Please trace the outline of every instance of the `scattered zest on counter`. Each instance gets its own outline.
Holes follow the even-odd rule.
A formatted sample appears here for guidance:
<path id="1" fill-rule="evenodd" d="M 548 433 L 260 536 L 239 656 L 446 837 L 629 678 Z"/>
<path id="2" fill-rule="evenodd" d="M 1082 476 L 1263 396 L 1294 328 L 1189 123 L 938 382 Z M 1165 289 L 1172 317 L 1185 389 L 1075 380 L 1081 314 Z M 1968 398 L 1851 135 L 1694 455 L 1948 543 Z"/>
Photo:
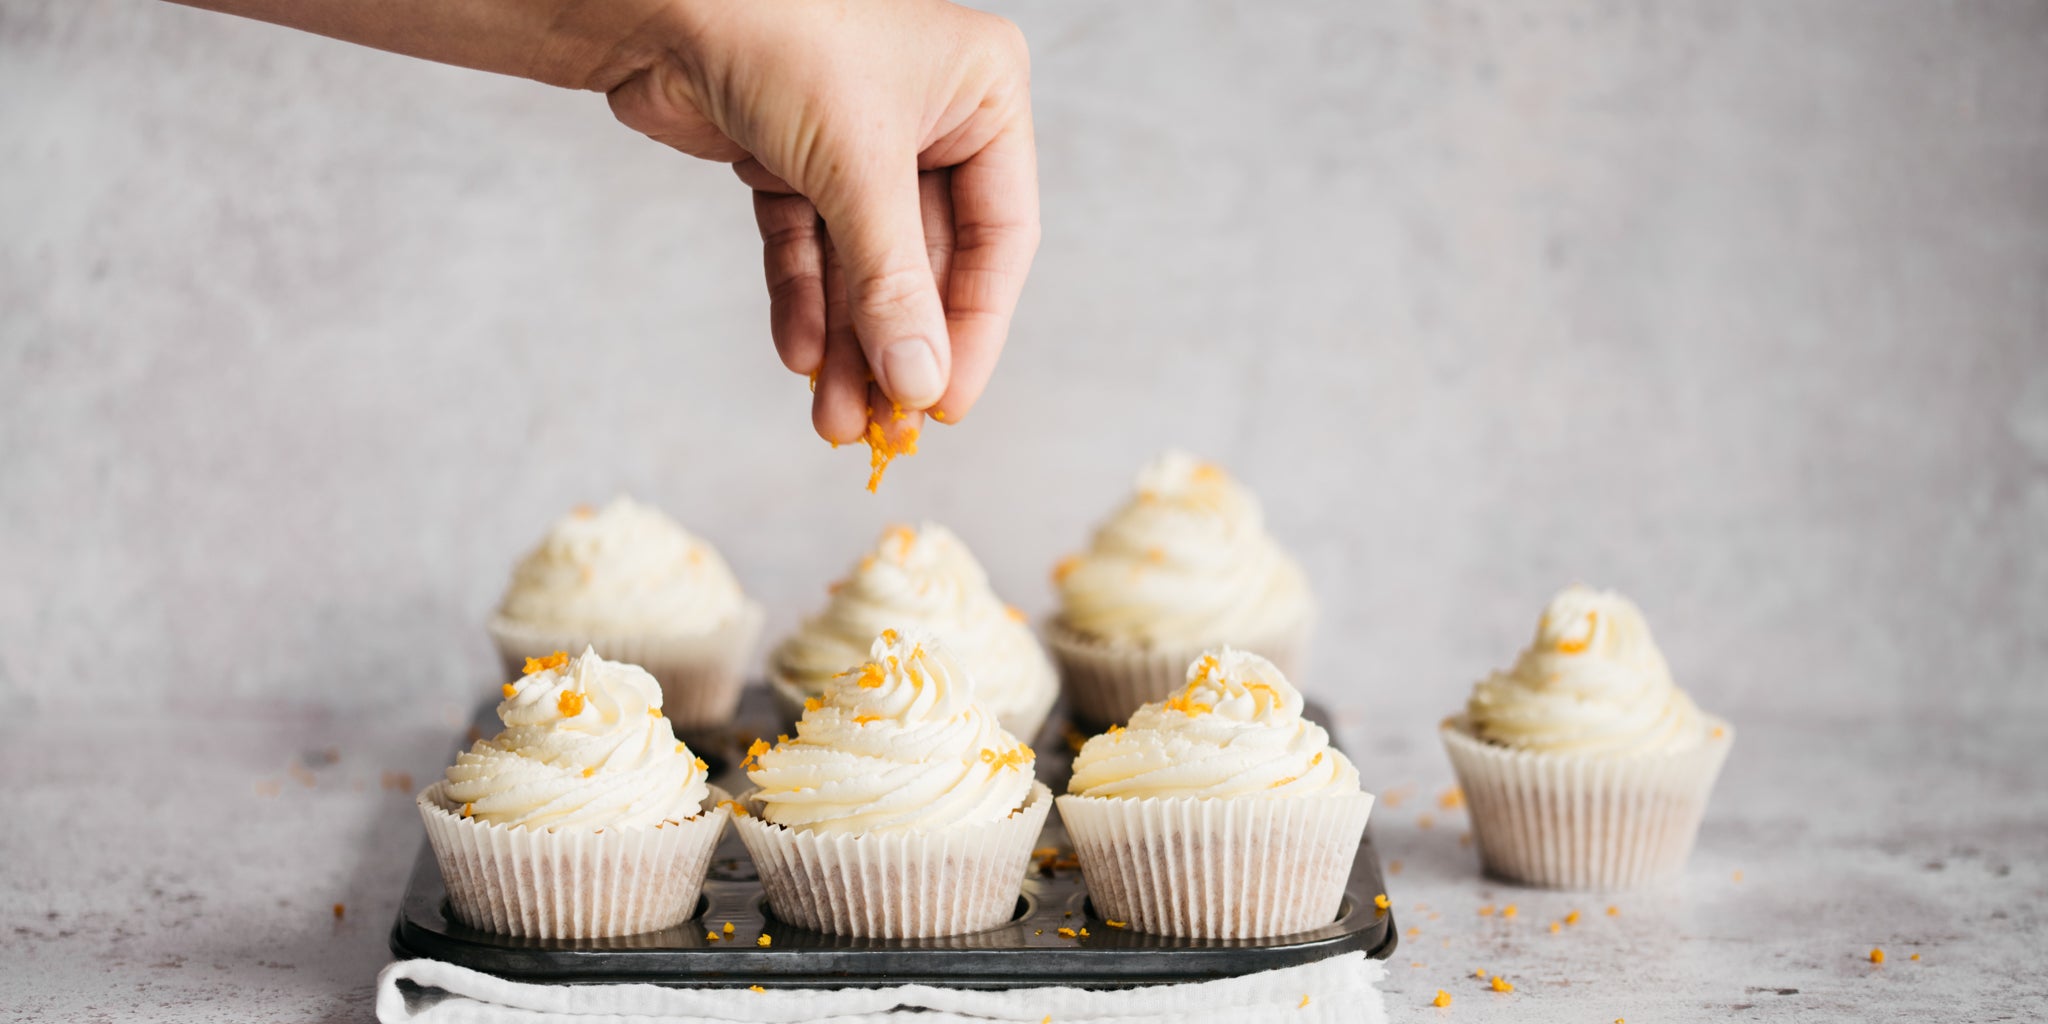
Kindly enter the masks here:
<path id="1" fill-rule="evenodd" d="M 1501 916 L 1505 918 L 1512 918 L 1518 915 L 1518 907 L 1514 904 L 1509 904 L 1501 909 Z"/>
<path id="2" fill-rule="evenodd" d="M 772 936 L 765 932 L 757 937 L 756 943 L 758 947 L 767 948 L 772 946 Z"/>
<path id="3" fill-rule="evenodd" d="M 1388 897 L 1385 893 L 1379 893 L 1374 898 L 1374 904 L 1377 909 L 1384 911 L 1390 908 L 1390 901 Z"/>
<path id="4" fill-rule="evenodd" d="M 1743 872 L 1740 870 L 1735 870 L 1732 874 L 1732 880 L 1736 883 L 1741 883 L 1743 880 Z"/>
<path id="5" fill-rule="evenodd" d="M 1880 948 L 1872 948 L 1869 954 L 1869 960 L 1874 964 L 1881 964 L 1885 962 L 1885 952 Z"/>
<path id="6" fill-rule="evenodd" d="M 705 940 L 715 942 L 720 940 L 720 936 L 716 931 L 707 930 Z"/>
<path id="7" fill-rule="evenodd" d="M 1611 905 L 1607 907 L 1605 912 L 1607 916 L 1618 916 L 1620 912 L 1618 906 Z"/>
<path id="8" fill-rule="evenodd" d="M 1920 954 L 1914 953 L 1909 956 L 1909 960 L 1913 961 L 1917 961 L 1921 959 Z"/>
<path id="9" fill-rule="evenodd" d="M 1298 1006 L 1298 1008 L 1305 1008 L 1309 1005 L 1311 1000 L 1309 994 L 1304 993 Z"/>
<path id="10" fill-rule="evenodd" d="M 749 986 L 749 991 L 757 993 L 761 993 L 766 991 L 763 986 L 757 984 Z"/>
<path id="11" fill-rule="evenodd" d="M 731 935 L 734 933 L 735 929 L 734 925 L 729 921 L 723 923 L 721 931 L 725 935 Z"/>
<path id="12" fill-rule="evenodd" d="M 1396 875 L 1400 874 L 1402 869 L 1402 861 L 1397 859 L 1389 862 L 1388 867 L 1388 873 Z"/>
<path id="13" fill-rule="evenodd" d="M 1579 910 L 1572 910 L 1566 916 L 1563 923 L 1567 925 L 1575 925 L 1579 922 L 1581 914 Z"/>
<path id="14" fill-rule="evenodd" d="M 1456 809 L 1464 806 L 1465 798 L 1460 787 L 1454 786 L 1441 794 L 1438 801 L 1440 808 L 1447 810 Z"/>
<path id="15" fill-rule="evenodd" d="M 1495 905 L 1489 904 L 1480 907 L 1477 912 L 1479 916 L 1492 916 L 1496 910 Z"/>
<path id="16" fill-rule="evenodd" d="M 1490 985 L 1491 991 L 1506 993 L 1514 991 L 1515 985 L 1506 981 L 1501 975 L 1496 975 L 1491 978 Z"/>
<path id="17" fill-rule="evenodd" d="M 1107 920 L 1103 921 L 1106 926 L 1117 929 L 1123 929 L 1127 927 L 1127 922 L 1116 920 Z M 1916 953 L 1912 959 L 1919 959 Z"/>
<path id="18" fill-rule="evenodd" d="M 344 917 L 346 908 L 344 903 L 337 902 L 332 905 L 333 916 L 338 920 Z M 1913 958 L 1917 959 L 1917 955 Z"/>
<path id="19" fill-rule="evenodd" d="M 1452 1002 L 1452 997 L 1446 990 L 1439 989 L 1431 1003 L 1434 1007 L 1448 1007 Z"/>
<path id="20" fill-rule="evenodd" d="M 1078 934 L 1074 928 L 1062 926 L 1057 929 L 1057 934 L 1065 938 L 1077 938 Z"/>
<path id="21" fill-rule="evenodd" d="M 1562 923 L 1554 921 L 1549 924 L 1548 929 L 1550 933 L 1555 934 L 1560 933 L 1562 929 Z"/>

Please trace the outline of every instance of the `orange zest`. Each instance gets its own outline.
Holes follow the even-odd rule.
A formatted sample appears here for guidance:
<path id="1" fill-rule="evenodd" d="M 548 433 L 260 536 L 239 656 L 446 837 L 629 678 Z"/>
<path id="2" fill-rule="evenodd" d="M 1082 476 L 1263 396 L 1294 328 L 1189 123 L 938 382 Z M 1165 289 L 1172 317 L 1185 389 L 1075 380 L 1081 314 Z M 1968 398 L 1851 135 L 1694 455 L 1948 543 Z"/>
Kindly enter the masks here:
<path id="1" fill-rule="evenodd" d="M 741 765 L 742 771 L 756 764 L 759 757 L 772 749 L 767 741 L 756 738 L 749 747 Z"/>
<path id="2" fill-rule="evenodd" d="M 1058 560 L 1052 572 L 1052 577 L 1055 583 L 1063 583 L 1080 565 L 1083 559 L 1078 555 L 1070 555 Z"/>
<path id="3" fill-rule="evenodd" d="M 1439 989 L 1436 994 L 1430 1005 L 1441 1008 L 1450 1006 L 1453 1001 L 1451 995 L 1445 990 Z"/>
<path id="4" fill-rule="evenodd" d="M 524 674 L 529 675 L 539 672 L 560 668 L 568 662 L 569 656 L 566 652 L 558 650 L 543 658 L 528 657 L 524 664 Z"/>
<path id="5" fill-rule="evenodd" d="M 1490 986 L 1493 991 L 1506 993 L 1514 991 L 1515 986 L 1507 981 L 1501 976 L 1495 974 L 1490 982 Z"/>
<path id="6" fill-rule="evenodd" d="M 804 708 L 807 712 L 820 710 L 823 706 L 822 701 L 815 697 L 810 697 L 805 699 L 804 704 Z"/>
<path id="7" fill-rule="evenodd" d="M 516 696 L 518 691 L 516 687 L 512 683 L 507 683 L 502 686 L 501 690 L 504 698 L 510 699 Z"/>
<path id="8" fill-rule="evenodd" d="M 871 473 L 865 488 L 871 493 L 876 493 L 889 464 L 895 457 L 914 455 L 917 451 L 918 430 L 914 427 L 903 429 L 899 442 L 891 442 L 885 435 L 880 424 L 870 421 L 861 440 L 870 447 L 870 463 Z"/>
<path id="9" fill-rule="evenodd" d="M 1569 654 L 1576 654 L 1583 653 L 1590 646 L 1596 630 L 1598 620 L 1596 611 L 1588 610 L 1586 614 L 1587 627 L 1584 636 L 1576 640 L 1560 640 L 1557 645 L 1557 649 L 1560 653 Z"/>
<path id="10" fill-rule="evenodd" d="M 583 710 L 585 702 L 585 696 L 582 692 L 573 690 L 563 690 L 558 700 L 558 709 L 564 717 L 575 717 Z"/>

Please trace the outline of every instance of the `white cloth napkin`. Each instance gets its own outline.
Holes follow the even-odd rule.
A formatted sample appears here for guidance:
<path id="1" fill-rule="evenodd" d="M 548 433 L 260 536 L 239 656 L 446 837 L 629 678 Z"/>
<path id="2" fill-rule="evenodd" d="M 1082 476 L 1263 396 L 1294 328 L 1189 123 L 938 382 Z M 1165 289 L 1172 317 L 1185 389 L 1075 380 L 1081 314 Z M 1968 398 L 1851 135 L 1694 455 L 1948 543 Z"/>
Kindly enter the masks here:
<path id="1" fill-rule="evenodd" d="M 1102 991 L 1060 987 L 999 990 L 959 990 L 916 985 L 888 988 L 751 990 L 672 988 L 648 984 L 546 985 L 510 981 L 443 962 L 421 959 L 393 962 L 379 974 L 376 1011 L 383 1024 L 597 1024 L 725 1024 L 730 1021 L 751 1024 L 852 1024 L 913 1020 L 920 1024 L 978 1024 L 982 1022 L 1136 1024 L 1155 1020 L 1195 1024 L 1246 1024 L 1253 1021 L 1383 1023 L 1388 1019 L 1377 985 L 1385 976 L 1385 966 L 1356 952 L 1300 966 L 1193 984 Z"/>

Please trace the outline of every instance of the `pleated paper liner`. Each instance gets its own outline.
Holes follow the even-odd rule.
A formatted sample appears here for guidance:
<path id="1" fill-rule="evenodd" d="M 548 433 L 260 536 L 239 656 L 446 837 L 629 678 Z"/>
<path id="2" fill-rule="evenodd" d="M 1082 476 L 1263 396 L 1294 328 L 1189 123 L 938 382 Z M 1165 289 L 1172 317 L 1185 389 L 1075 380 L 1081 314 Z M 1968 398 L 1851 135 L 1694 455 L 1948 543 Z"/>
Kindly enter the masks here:
<path id="1" fill-rule="evenodd" d="M 759 604 L 747 600 L 731 620 L 707 632 L 664 634 L 609 633 L 541 628 L 494 615 L 488 625 L 509 679 L 520 678 L 526 658 L 542 657 L 559 650 L 574 656 L 590 645 L 604 658 L 641 666 L 657 679 L 663 693 L 663 713 L 678 731 L 699 732 L 728 723 L 734 718 L 744 682 L 747 663 L 763 626 L 764 612 Z"/>
<path id="2" fill-rule="evenodd" d="M 769 905 L 776 917 L 805 928 L 834 935 L 897 939 L 956 935 L 993 928 L 1011 920 L 1032 852 L 1053 802 L 1046 785 L 1037 782 L 1021 807 L 1005 819 L 923 833 L 885 833 L 857 836 L 797 831 L 764 821 L 755 813 L 735 819 L 736 829 L 754 863 Z"/>
<path id="3" fill-rule="evenodd" d="M 1057 806 L 1079 859 L 1090 897 L 1102 915 L 1146 934 L 1196 938 L 1250 939 L 1292 934 L 1327 925 L 1338 912 L 1373 802 L 1371 793 L 1274 799 L 1058 797 Z"/>
<path id="4" fill-rule="evenodd" d="M 624 936 L 674 927 L 693 914 L 711 857 L 731 812 L 717 802 L 730 797 L 713 787 L 705 811 L 694 818 L 658 828 L 588 830 L 511 828 L 463 818 L 445 797 L 445 780 L 428 787 L 416 799 L 457 920 L 468 926 L 493 933 L 520 937 L 578 939 Z"/>
<path id="5" fill-rule="evenodd" d="M 1733 729 L 1720 719 L 1709 718 L 1710 737 L 1697 748 L 1680 752 L 1612 757 L 1518 751 L 1476 739 L 1461 715 L 1446 722 L 1440 733 L 1469 809 L 1473 832 L 1486 871 L 1504 879 L 1539 887 L 1581 890 L 1627 890 L 1680 874 L 1692 850 L 1713 787 L 1733 741 Z"/>
<path id="6" fill-rule="evenodd" d="M 1071 713 L 1079 725 L 1096 729 L 1125 722 L 1142 704 L 1163 701 L 1185 686 L 1188 666 L 1206 650 L 1219 646 L 1220 642 L 1151 647 L 1105 642 L 1075 631 L 1054 618 L 1044 624 L 1046 647 L 1055 659 Z M 1305 621 L 1297 627 L 1275 636 L 1229 642 L 1233 646 L 1256 653 L 1272 661 L 1289 680 L 1300 682 L 1312 621 Z"/>
<path id="7" fill-rule="evenodd" d="M 1027 706 L 998 710 L 998 718 L 1004 729 L 1019 740 L 1035 745 L 1058 697 L 1058 690 L 1054 688 L 1046 691 Z M 798 684 L 783 677 L 771 667 L 766 681 L 779 718 L 784 725 L 793 725 L 804 713 L 804 701 L 811 693 Z"/>

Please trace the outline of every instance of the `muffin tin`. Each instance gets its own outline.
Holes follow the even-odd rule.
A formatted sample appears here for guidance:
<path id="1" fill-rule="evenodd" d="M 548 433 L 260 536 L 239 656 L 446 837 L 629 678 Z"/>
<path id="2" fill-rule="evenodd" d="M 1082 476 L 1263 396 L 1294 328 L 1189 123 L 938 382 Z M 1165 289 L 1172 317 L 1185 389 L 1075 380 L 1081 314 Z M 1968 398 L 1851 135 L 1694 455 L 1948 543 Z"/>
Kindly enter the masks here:
<path id="1" fill-rule="evenodd" d="M 835 988 L 919 983 L 960 988 L 1006 988 L 1039 985 L 1117 987 L 1195 981 L 1301 964 L 1358 949 L 1384 960 L 1398 943 L 1392 914 L 1373 905 L 1385 886 L 1369 830 L 1355 859 L 1336 920 L 1318 929 L 1281 937 L 1251 940 L 1186 939 L 1148 935 L 1108 926 L 1093 909 L 1057 814 L 1047 822 L 1037 846 L 1057 850 L 1052 866 L 1033 862 L 1010 924 L 982 932 L 937 939 L 857 939 L 816 933 L 774 919 L 738 834 L 729 830 L 720 842 L 694 916 L 678 928 L 618 938 L 578 940 L 519 939 L 468 928 L 452 917 L 434 854 L 423 843 L 398 911 L 390 946 L 399 958 L 428 957 L 516 980 L 555 983 L 639 982 L 693 987 L 748 986 Z M 715 769 L 714 783 L 735 792 L 748 787 L 735 766 L 745 740 L 776 733 L 773 707 L 764 688 L 749 688 L 735 726 L 716 735 L 684 737 Z M 1059 710 L 1039 743 L 1038 775 L 1059 792 L 1072 763 Z M 491 704 L 480 711 L 479 725 L 487 735 L 498 727 Z M 1306 716 L 1327 721 L 1321 709 L 1310 705 Z"/>

